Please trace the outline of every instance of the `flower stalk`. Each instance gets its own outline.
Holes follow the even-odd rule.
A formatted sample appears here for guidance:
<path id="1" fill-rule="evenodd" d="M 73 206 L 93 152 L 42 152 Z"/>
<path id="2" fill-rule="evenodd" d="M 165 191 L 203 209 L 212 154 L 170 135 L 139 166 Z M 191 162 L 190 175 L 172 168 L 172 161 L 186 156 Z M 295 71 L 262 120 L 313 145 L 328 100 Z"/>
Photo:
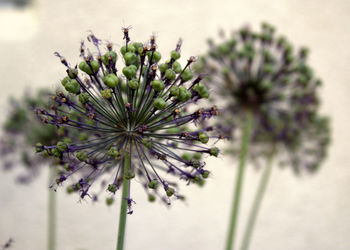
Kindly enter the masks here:
<path id="1" fill-rule="evenodd" d="M 51 189 L 48 190 L 49 194 L 48 211 L 48 244 L 48 250 L 55 250 L 56 248 L 56 194 L 55 190 Z M 55 168 L 51 166 L 49 168 L 49 178 L 50 182 L 55 176 Z"/>

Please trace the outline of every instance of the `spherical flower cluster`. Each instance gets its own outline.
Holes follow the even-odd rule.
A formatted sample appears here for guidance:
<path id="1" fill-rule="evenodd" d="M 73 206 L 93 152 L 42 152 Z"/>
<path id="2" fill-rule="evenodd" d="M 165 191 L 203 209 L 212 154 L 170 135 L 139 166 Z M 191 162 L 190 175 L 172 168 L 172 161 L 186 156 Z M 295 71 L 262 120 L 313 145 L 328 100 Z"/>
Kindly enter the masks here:
<path id="1" fill-rule="evenodd" d="M 60 141 L 55 145 L 39 145 L 38 150 L 55 157 L 67 164 L 57 181 L 59 185 L 82 169 L 91 169 L 80 181 L 69 188 L 79 191 L 82 198 L 89 194 L 90 187 L 103 175 L 108 176 L 106 189 L 112 194 L 107 199 L 108 204 L 113 201 L 113 195 L 125 180 L 129 182 L 136 177 L 144 186 L 151 202 L 159 195 L 163 201 L 169 202 L 172 196 L 181 198 L 175 189 L 176 183 L 165 180 L 161 172 L 166 172 L 192 183 L 202 184 L 209 174 L 202 159 L 204 155 L 217 156 L 219 152 L 218 148 L 207 146 L 210 141 L 214 143 L 222 137 L 214 131 L 212 127 L 196 128 L 195 123 L 217 116 L 218 112 L 215 106 L 208 108 L 198 108 L 190 113 L 192 104 L 198 104 L 209 96 L 208 91 L 203 83 L 201 75 L 195 77 L 190 68 L 196 58 L 190 57 L 183 68 L 179 62 L 181 41 L 178 42 L 176 48 L 170 53 L 170 57 L 165 63 L 159 63 L 162 56 L 158 50 L 154 35 L 147 44 L 130 41 L 129 29 L 123 29 L 125 45 L 120 48 L 120 56 L 113 48 L 112 43 L 107 42 L 105 52 L 101 47 L 102 41 L 91 33 L 87 38 L 94 46 L 97 52 L 91 53 L 82 41 L 80 53 L 83 60 L 77 66 L 72 66 L 59 53 L 55 53 L 66 68 L 67 75 L 61 82 L 67 92 L 59 91 L 52 98 L 51 110 L 37 108 L 37 113 L 44 123 L 85 132 L 89 135 L 89 139 L 79 143 L 67 143 Z M 131 160 L 130 167 L 124 168 L 124 162 Z M 128 202 L 130 206 L 133 201 L 129 192 Z M 118 70 L 117 63 L 125 65 Z M 164 193 L 157 191 L 160 187 L 164 188 Z M 117 159 L 118 165 L 112 162 Z M 121 56 L 122 60 L 117 59 Z"/>
<path id="2" fill-rule="evenodd" d="M 315 77 L 312 69 L 307 63 L 308 49 L 304 47 L 295 52 L 292 46 L 284 36 L 275 36 L 275 28 L 268 24 L 264 23 L 260 32 L 255 32 L 246 27 L 241 28 L 226 39 L 224 32 L 220 33 L 224 41 L 216 44 L 213 40 L 209 40 L 210 49 L 207 55 L 201 57 L 195 67 L 196 71 L 208 73 L 207 84 L 217 92 L 217 96 L 212 95 L 214 100 L 221 103 L 226 108 L 221 112 L 224 120 L 218 125 L 224 133 L 233 137 L 233 142 L 237 147 L 233 147 L 233 153 L 237 153 L 239 147 L 237 137 L 241 136 L 239 129 L 234 130 L 242 125 L 241 121 L 246 119 L 247 114 L 251 114 L 253 118 L 253 124 L 250 151 L 250 159 L 258 159 L 273 147 L 284 152 L 281 162 L 290 164 L 297 171 L 304 167 L 310 170 L 315 170 L 324 157 L 329 141 L 329 128 L 328 119 L 318 114 L 319 102 L 317 91 L 322 82 Z"/>
<path id="3" fill-rule="evenodd" d="M 59 140 L 62 140 L 66 134 L 64 128 L 57 130 L 53 125 L 44 125 L 37 117 L 33 111 L 38 105 L 44 105 L 40 98 L 45 95 L 49 96 L 49 91 L 45 90 L 40 90 L 34 95 L 26 93 L 24 97 L 17 99 L 11 98 L 9 105 L 9 113 L 3 125 L 3 131 L 0 143 L 0 150 L 1 160 L 4 166 L 4 169 L 9 169 L 16 166 L 25 166 L 25 171 L 17 177 L 19 182 L 26 183 L 30 182 L 39 172 L 40 167 L 49 164 L 53 165 L 56 162 L 49 158 L 43 158 L 33 153 L 32 147 L 38 142 L 45 144 L 55 143 Z"/>

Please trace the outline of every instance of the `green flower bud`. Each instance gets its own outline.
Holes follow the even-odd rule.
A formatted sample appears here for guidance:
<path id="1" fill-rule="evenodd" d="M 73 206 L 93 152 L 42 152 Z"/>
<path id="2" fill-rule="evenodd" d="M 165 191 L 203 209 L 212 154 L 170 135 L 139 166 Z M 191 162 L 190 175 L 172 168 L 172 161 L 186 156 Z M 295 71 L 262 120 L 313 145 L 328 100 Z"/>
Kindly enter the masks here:
<path id="1" fill-rule="evenodd" d="M 200 161 L 199 160 L 195 160 L 195 159 L 191 161 L 193 167 L 195 168 L 199 168 L 201 165 Z"/>
<path id="2" fill-rule="evenodd" d="M 219 149 L 216 147 L 212 147 L 211 149 L 210 147 L 209 153 L 212 157 L 213 156 L 217 157 L 219 153 Z"/>
<path id="3" fill-rule="evenodd" d="M 121 47 L 120 52 L 121 52 L 123 56 L 128 52 L 134 53 L 135 51 L 135 47 L 132 45 L 130 43 L 127 47 L 127 51 L 126 48 L 126 46 L 125 45 Z"/>
<path id="4" fill-rule="evenodd" d="M 105 66 L 108 66 L 110 62 L 110 60 L 114 63 L 116 63 L 117 57 L 117 53 L 113 51 L 109 51 L 105 53 L 102 57 L 102 61 Z"/>
<path id="5" fill-rule="evenodd" d="M 173 96 L 178 96 L 179 94 L 179 87 L 175 86 L 172 86 L 170 89 L 170 95 Z"/>
<path id="6" fill-rule="evenodd" d="M 78 97 L 79 101 L 83 104 L 87 103 L 88 102 L 90 97 L 88 93 L 80 93 Z"/>
<path id="7" fill-rule="evenodd" d="M 152 62 L 153 63 L 159 62 L 161 58 L 161 54 L 157 51 L 154 51 L 153 55 Z M 150 51 L 148 52 L 147 53 L 148 60 L 151 60 L 152 52 Z"/>
<path id="8" fill-rule="evenodd" d="M 181 79 L 185 82 L 191 80 L 193 78 L 193 74 L 190 69 L 185 69 L 183 73 L 181 75 Z"/>
<path id="9" fill-rule="evenodd" d="M 126 52 L 128 53 L 125 53 L 124 57 L 125 63 L 127 66 L 132 65 L 138 64 L 137 63 L 137 58 L 136 54 L 131 52 Z"/>
<path id="10" fill-rule="evenodd" d="M 182 101 L 186 101 L 190 99 L 191 98 L 191 94 L 190 91 L 189 91 L 183 86 L 182 85 L 179 89 L 179 93 L 177 97 L 178 100 L 182 102 Z"/>
<path id="11" fill-rule="evenodd" d="M 161 73 L 164 73 L 169 67 L 167 63 L 163 63 L 158 66 L 158 67 Z"/>
<path id="12" fill-rule="evenodd" d="M 71 80 L 65 84 L 65 89 L 69 92 L 73 94 L 76 94 L 80 92 L 80 86 L 78 82 L 74 79 Z"/>
<path id="13" fill-rule="evenodd" d="M 151 194 L 148 194 L 148 198 L 149 202 L 154 202 L 156 199 L 155 195 Z"/>
<path id="14" fill-rule="evenodd" d="M 167 196 L 170 197 L 175 193 L 175 190 L 172 188 L 168 187 L 166 191 Z"/>
<path id="15" fill-rule="evenodd" d="M 116 184 L 109 184 L 107 190 L 110 192 L 115 193 L 117 191 L 117 187 Z"/>
<path id="16" fill-rule="evenodd" d="M 69 194 L 73 193 L 75 191 L 74 186 L 71 185 L 66 188 L 66 192 Z"/>
<path id="17" fill-rule="evenodd" d="M 105 89 L 101 91 L 101 93 L 102 97 L 106 99 L 110 99 L 112 97 L 111 90 L 109 89 Z"/>
<path id="18" fill-rule="evenodd" d="M 61 84 L 65 87 L 67 83 L 68 83 L 72 80 L 67 76 L 61 80 Z"/>
<path id="19" fill-rule="evenodd" d="M 208 178 L 210 172 L 206 170 L 205 169 L 203 173 L 202 174 L 203 179 L 204 178 Z"/>
<path id="20" fill-rule="evenodd" d="M 83 162 L 87 160 L 87 153 L 82 151 L 78 151 L 80 152 L 77 152 L 76 156 L 79 161 Z"/>
<path id="21" fill-rule="evenodd" d="M 146 138 L 146 137 L 142 139 L 142 144 L 147 148 L 151 148 L 152 146 L 152 140 L 150 138 Z"/>
<path id="22" fill-rule="evenodd" d="M 166 79 L 170 80 L 174 80 L 176 78 L 176 74 L 172 69 L 168 69 L 165 71 L 165 75 Z"/>
<path id="23" fill-rule="evenodd" d="M 192 155 L 190 153 L 186 152 L 185 151 L 182 155 L 183 160 L 187 161 L 185 162 L 190 162 L 192 159 Z"/>
<path id="24" fill-rule="evenodd" d="M 156 98 L 154 101 L 153 106 L 158 109 L 161 110 L 166 108 L 167 106 L 167 104 L 163 98 Z"/>
<path id="25" fill-rule="evenodd" d="M 157 80 L 153 80 L 151 83 L 152 88 L 156 91 L 162 91 L 164 88 L 165 87 L 163 81 Z"/>
<path id="26" fill-rule="evenodd" d="M 87 134 L 82 132 L 83 133 L 79 133 L 78 137 L 79 141 L 84 141 L 88 140 L 88 135 Z"/>
<path id="27" fill-rule="evenodd" d="M 74 68 L 70 68 L 69 70 L 68 68 L 68 74 L 69 78 L 74 79 L 78 76 L 78 70 Z"/>
<path id="28" fill-rule="evenodd" d="M 209 139 L 208 135 L 204 132 L 199 132 L 199 136 L 198 136 L 200 141 L 204 144 L 206 144 L 209 140 Z"/>
<path id="29" fill-rule="evenodd" d="M 39 143 L 36 143 L 36 152 L 38 153 L 43 151 L 44 149 L 43 148 L 43 144 Z"/>
<path id="30" fill-rule="evenodd" d="M 178 60 L 180 57 L 181 56 L 180 53 L 174 50 L 175 51 L 171 51 L 170 55 L 173 60 Z"/>
<path id="31" fill-rule="evenodd" d="M 151 189 L 157 189 L 158 185 L 159 184 L 157 180 L 154 179 L 152 180 L 148 183 L 148 187 Z"/>
<path id="32" fill-rule="evenodd" d="M 135 42 L 131 45 L 135 48 L 135 51 L 138 51 L 140 48 L 143 49 L 143 43 L 141 42 Z"/>
<path id="33" fill-rule="evenodd" d="M 112 88 L 116 87 L 119 81 L 119 79 L 114 73 L 110 73 L 112 74 L 109 74 L 103 77 L 103 80 L 104 84 L 111 88 Z"/>
<path id="34" fill-rule="evenodd" d="M 115 158 L 116 158 L 120 156 L 120 152 L 118 151 L 117 147 L 111 147 L 108 151 L 108 156 Z"/>
<path id="35" fill-rule="evenodd" d="M 181 64 L 179 62 L 175 61 L 173 64 L 172 69 L 173 69 L 176 74 L 177 72 L 177 74 L 181 72 L 182 70 Z"/>
<path id="36" fill-rule="evenodd" d="M 137 67 L 133 65 L 128 66 L 124 67 L 122 71 L 126 78 L 130 80 L 131 79 L 135 77 L 136 75 Z"/>
<path id="37" fill-rule="evenodd" d="M 67 144 L 63 142 L 62 143 L 61 141 L 57 143 L 56 148 L 61 152 L 63 152 L 67 150 L 68 148 Z"/>
<path id="38" fill-rule="evenodd" d="M 62 154 L 59 150 L 55 148 L 56 149 L 52 149 L 51 153 L 52 153 L 54 157 L 59 158 L 63 155 Z"/>
<path id="39" fill-rule="evenodd" d="M 136 90 L 139 86 L 139 81 L 137 79 L 133 79 L 128 81 L 128 86 L 132 89 Z"/>
<path id="40" fill-rule="evenodd" d="M 202 99 L 203 98 L 207 98 L 209 97 L 209 93 L 206 87 L 203 83 L 199 83 L 197 84 L 193 87 L 194 91 L 196 91 Z"/>
<path id="41" fill-rule="evenodd" d="M 126 180 L 130 180 L 134 178 L 135 177 L 135 173 L 130 169 L 124 173 L 124 176 Z"/>
<path id="42" fill-rule="evenodd" d="M 92 74 L 92 71 L 90 67 L 86 61 L 82 61 L 79 65 L 79 69 L 86 73 L 90 75 Z"/>
<path id="43" fill-rule="evenodd" d="M 202 154 L 198 152 L 197 152 L 193 154 L 193 159 L 200 160 L 201 160 L 202 156 Z"/>
<path id="44" fill-rule="evenodd" d="M 113 197 L 109 197 L 107 198 L 106 199 L 106 205 L 111 206 L 114 202 L 114 201 Z"/>

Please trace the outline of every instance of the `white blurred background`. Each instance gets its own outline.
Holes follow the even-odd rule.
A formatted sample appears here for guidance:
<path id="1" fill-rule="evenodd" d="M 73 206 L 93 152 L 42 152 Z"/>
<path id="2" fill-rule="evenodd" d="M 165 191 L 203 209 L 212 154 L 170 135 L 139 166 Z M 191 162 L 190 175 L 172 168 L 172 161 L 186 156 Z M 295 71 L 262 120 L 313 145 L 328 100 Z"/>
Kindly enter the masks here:
<path id="1" fill-rule="evenodd" d="M 321 92 L 323 102 L 322 112 L 332 117 L 333 142 L 327 159 L 318 173 L 312 176 L 295 177 L 291 170 L 275 168 L 260 212 L 251 246 L 251 250 L 350 250 L 350 123 L 349 115 L 350 95 L 350 26 L 350 0 L 295 0 L 291 1 L 271 0 L 260 1 L 204 0 L 200 1 L 182 0 L 173 1 L 159 0 L 154 1 L 94 0 L 33 0 L 31 5 L 20 8 L 13 7 L 10 2 L 0 1 L 0 121 L 4 120 L 8 95 L 20 96 L 26 88 L 47 87 L 54 88 L 65 73 L 58 59 L 52 55 L 54 51 L 61 51 L 70 62 L 78 61 L 79 43 L 92 29 L 96 36 L 122 44 L 121 26 L 132 25 L 131 37 L 136 40 L 146 41 L 153 32 L 157 35 L 160 50 L 164 57 L 174 47 L 179 37 L 183 37 L 182 58 L 203 53 L 207 50 L 206 41 L 207 37 L 217 37 L 218 29 L 222 28 L 227 31 L 248 23 L 257 29 L 262 21 L 267 21 L 276 26 L 278 32 L 284 34 L 296 45 L 305 45 L 311 48 L 310 63 L 324 82 Z M 151 204 L 147 202 L 145 193 L 136 182 L 131 188 L 137 203 L 134 207 L 134 214 L 128 217 L 126 246 L 127 250 L 188 250 L 210 250 L 223 249 L 226 233 L 236 164 L 229 158 L 208 161 L 208 168 L 214 175 L 204 188 L 182 187 L 182 191 L 187 197 L 187 203 L 175 202 L 168 208 L 161 204 Z M 4 244 L 10 236 L 14 238 L 13 250 L 44 250 L 46 246 L 47 171 L 44 169 L 38 179 L 29 186 L 22 186 L 15 183 L 16 170 L 10 173 L 0 172 L 0 245 Z M 86 202 L 79 203 L 77 196 L 67 196 L 62 188 L 58 193 L 58 250 L 104 250 L 115 248 L 119 210 L 119 204 L 115 203 L 112 207 L 106 207 L 104 202 L 93 204 Z M 239 227 L 239 237 L 260 175 L 253 168 L 249 168 L 246 175 Z"/>

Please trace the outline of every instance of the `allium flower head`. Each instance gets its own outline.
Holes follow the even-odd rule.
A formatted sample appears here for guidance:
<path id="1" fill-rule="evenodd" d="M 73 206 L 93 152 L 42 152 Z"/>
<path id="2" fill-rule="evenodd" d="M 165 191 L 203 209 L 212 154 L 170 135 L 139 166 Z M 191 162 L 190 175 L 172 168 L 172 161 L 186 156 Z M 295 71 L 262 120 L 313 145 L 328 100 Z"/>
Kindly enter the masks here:
<path id="1" fill-rule="evenodd" d="M 202 184 L 209 173 L 205 168 L 205 163 L 201 160 L 203 155 L 218 156 L 217 147 L 208 147 L 209 141 L 216 142 L 220 137 L 209 127 L 198 129 L 194 123 L 216 116 L 218 112 L 215 106 L 207 109 L 198 108 L 190 113 L 191 105 L 209 97 L 208 89 L 201 83 L 202 75 L 195 76 L 189 68 L 196 59 L 191 56 L 183 67 L 178 60 L 180 56 L 181 39 L 166 62 L 160 63 L 162 56 L 157 49 L 156 40 L 153 35 L 148 43 L 131 42 L 128 29 L 123 29 L 125 45 L 120 48 L 120 55 L 113 48 L 113 44 L 108 41 L 103 49 L 102 41 L 91 33 L 87 40 L 93 44 L 96 52 L 91 52 L 82 41 L 80 49 L 81 62 L 77 65 L 71 65 L 59 53 L 55 53 L 66 68 L 67 75 L 61 82 L 67 92 L 58 91 L 52 99 L 52 110 L 40 109 L 36 110 L 43 122 L 84 132 L 90 135 L 90 139 L 80 143 L 68 143 L 60 142 L 51 146 L 42 146 L 39 150 L 58 158 L 67 165 L 56 184 L 60 184 L 78 171 L 89 166 L 91 170 L 74 188 L 78 188 L 82 197 L 87 195 L 92 184 L 104 174 L 108 176 L 107 189 L 112 195 L 118 190 L 123 181 L 132 179 L 136 176 L 143 184 L 152 202 L 158 194 L 167 202 L 171 196 L 180 197 L 174 188 L 177 183 L 164 180 L 164 171 L 187 181 Z M 131 168 L 124 173 L 122 162 L 131 157 Z M 119 164 L 110 163 L 115 159 L 120 159 Z M 157 188 L 163 188 L 165 193 L 157 192 Z M 128 204 L 133 203 L 129 193 Z M 68 112 L 63 111 L 62 107 L 70 108 Z M 119 68 L 118 64 L 124 65 Z M 111 202 L 112 198 L 106 200 Z"/>
<path id="2" fill-rule="evenodd" d="M 6 170 L 17 165 L 21 165 L 26 167 L 26 171 L 18 177 L 18 181 L 26 183 L 32 180 L 38 173 L 41 166 L 47 164 L 52 164 L 54 163 L 53 159 L 45 158 L 39 156 L 33 153 L 32 147 L 38 142 L 45 144 L 57 143 L 58 140 L 62 140 L 66 134 L 64 128 L 56 130 L 55 126 L 49 125 L 44 125 L 38 118 L 33 111 L 38 105 L 46 105 L 41 100 L 42 96 L 49 95 L 49 91 L 41 89 L 34 95 L 26 93 L 24 97 L 17 99 L 11 98 L 9 105 L 9 113 L 3 125 L 2 137 L 0 143 L 0 150 L 1 160 Z"/>
<path id="3" fill-rule="evenodd" d="M 297 171 L 302 165 L 311 170 L 316 169 L 320 161 L 324 158 L 329 139 L 329 127 L 327 118 L 320 117 L 317 113 L 319 105 L 317 90 L 321 85 L 321 81 L 315 77 L 312 68 L 307 64 L 308 49 L 304 47 L 296 51 L 286 38 L 275 34 L 275 28 L 263 22 L 261 32 L 254 32 L 246 26 L 232 33 L 227 39 L 222 31 L 221 35 L 224 41 L 216 44 L 213 40 L 209 40 L 210 49 L 207 55 L 203 56 L 195 66 L 196 71 L 208 73 L 206 80 L 218 95 L 212 97 L 226 107 L 222 112 L 223 122 L 218 126 L 229 135 L 233 134 L 233 142 L 240 142 L 235 138 L 240 135 L 238 130 L 233 129 L 240 126 L 241 121 L 245 119 L 247 112 L 251 113 L 254 119 L 252 132 L 250 156 L 256 158 L 277 144 L 286 150 L 285 158 L 281 162 L 290 163 Z M 238 143 L 235 152 L 236 153 L 239 146 Z"/>

